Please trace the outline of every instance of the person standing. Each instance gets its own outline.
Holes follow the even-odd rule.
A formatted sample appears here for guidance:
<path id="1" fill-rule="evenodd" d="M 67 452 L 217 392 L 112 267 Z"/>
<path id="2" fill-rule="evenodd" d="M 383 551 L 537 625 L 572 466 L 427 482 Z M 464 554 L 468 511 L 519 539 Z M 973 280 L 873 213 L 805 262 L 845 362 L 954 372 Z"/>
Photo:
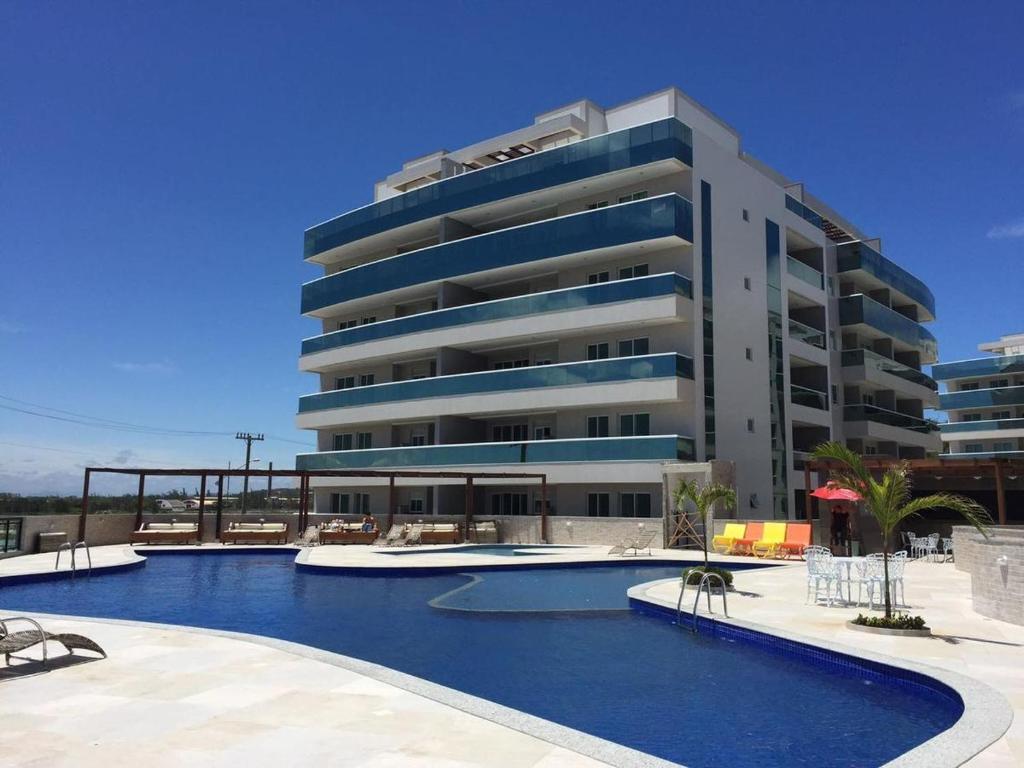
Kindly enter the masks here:
<path id="1" fill-rule="evenodd" d="M 830 542 L 833 548 L 839 547 L 841 553 L 848 556 L 850 553 L 850 515 L 841 505 L 837 504 L 832 507 L 831 514 L 830 537 Z"/>

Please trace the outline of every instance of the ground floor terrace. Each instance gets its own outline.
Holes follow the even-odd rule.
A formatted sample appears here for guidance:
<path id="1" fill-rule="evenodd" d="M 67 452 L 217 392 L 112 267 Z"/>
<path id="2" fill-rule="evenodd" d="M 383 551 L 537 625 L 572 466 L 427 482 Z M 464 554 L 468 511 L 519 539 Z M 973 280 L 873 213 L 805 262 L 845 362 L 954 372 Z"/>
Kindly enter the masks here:
<path id="1" fill-rule="evenodd" d="M 15 765 L 229 765 L 312 764 L 386 766 L 527 766 L 668 765 L 646 750 L 669 754 L 664 739 L 694 731 L 658 694 L 671 690 L 685 708 L 696 690 L 724 686 L 724 699 L 771 697 L 771 712 L 719 713 L 722 730 L 757 734 L 756 742 L 670 762 L 691 765 L 774 765 L 781 757 L 775 740 L 788 720 L 819 740 L 835 730 L 836 702 L 802 700 L 808 693 L 788 683 L 784 651 L 769 662 L 775 686 L 735 682 L 710 656 L 688 669 L 685 654 L 711 652 L 724 640 L 658 620 L 661 636 L 634 624 L 606 658 L 600 639 L 626 617 L 677 605 L 679 579 L 653 578 L 694 558 L 692 553 L 656 551 L 652 557 L 622 559 L 600 547 L 512 548 L 508 551 L 408 548 L 397 554 L 369 547 L 251 549 L 224 556 L 218 544 L 178 552 L 153 548 L 100 547 L 93 549 L 94 576 L 33 583 L 25 580 L 53 574 L 53 554 L 20 557 L 0 562 L 0 615 L 36 613 L 50 631 L 74 631 L 100 642 L 109 655 L 102 661 L 13 668 L 0 675 L 0 752 Z M 934 627 L 932 638 L 896 638 L 854 632 L 845 625 L 858 609 L 805 604 L 805 568 L 800 562 L 759 569 L 737 569 L 726 622 L 716 598 L 715 619 L 735 627 L 928 674 L 961 692 L 967 708 L 955 723 L 893 764 L 1009 766 L 1024 762 L 1024 627 L 978 616 L 970 607 L 970 577 L 947 563 L 919 561 L 907 566 L 907 600 Z M 340 591 L 339 609 L 380 587 L 395 604 L 410 596 L 459 631 L 487 631 L 486 648 L 466 649 L 454 640 L 444 655 L 432 650 L 418 670 L 403 661 L 448 631 L 439 623 L 418 634 L 413 614 L 388 626 L 388 634 L 368 638 L 364 654 L 326 651 L 316 635 L 291 635 L 275 624 L 274 613 L 297 603 L 319 604 Z M 473 681 L 492 679 L 514 668 L 534 671 L 505 681 L 514 700 L 545 688 L 544 677 L 570 673 L 577 659 L 556 634 L 578 621 L 591 701 L 574 709 L 606 712 L 603 729 L 628 720 L 630 727 L 612 740 L 480 695 Z M 850 719 L 823 756 L 800 753 L 810 742 L 794 741 L 779 763 L 827 765 L 829 758 L 881 738 L 853 699 L 837 708 Z M 532 599 L 598 602 L 593 613 L 558 610 L 547 618 L 542 642 L 520 645 L 520 618 L 536 615 L 542 606 L 517 604 L 533 582 Z M 542 589 L 568 564 L 588 573 L 603 570 L 604 590 Z M 251 610 L 262 619 L 261 631 L 242 631 L 230 619 Z M 275 576 L 308 572 L 280 602 Z M 393 666 L 373 649 L 404 637 Z M 198 573 L 215 560 L 235 564 L 215 571 L 219 586 Z M 220 623 L 198 609 L 204 600 L 216 602 Z M 141 593 L 147 570 L 167 575 Z M 750 560 L 712 556 L 722 566 L 737 568 Z M 667 660 L 660 658 L 666 641 L 685 655 Z M 627 680 L 614 669 L 617 659 L 629 662 Z M 245 599 L 247 589 L 264 595 L 256 606 Z M 639 568 L 625 583 L 616 574 Z M 802 702 L 799 713 L 786 708 L 792 701 Z M 547 667 L 552 656 L 567 669 Z M 572 705 L 558 699 L 552 712 Z"/>

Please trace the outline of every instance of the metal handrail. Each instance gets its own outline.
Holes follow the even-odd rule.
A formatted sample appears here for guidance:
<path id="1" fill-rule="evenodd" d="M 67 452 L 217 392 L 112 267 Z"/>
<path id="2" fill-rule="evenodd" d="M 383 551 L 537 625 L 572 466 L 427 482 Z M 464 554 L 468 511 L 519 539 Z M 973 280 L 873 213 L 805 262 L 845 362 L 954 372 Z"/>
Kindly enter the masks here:
<path id="1" fill-rule="evenodd" d="M 58 546 L 54 569 L 57 570 L 59 569 L 60 558 L 62 551 L 67 550 L 71 552 L 72 570 L 74 570 L 74 555 L 72 546 L 69 542 L 64 542 Z"/>
<path id="2" fill-rule="evenodd" d="M 716 578 L 722 587 L 723 607 L 724 617 L 729 618 L 727 607 L 727 586 L 722 576 L 712 572 L 705 572 L 698 583 L 692 611 L 692 632 L 697 633 L 698 629 L 697 616 L 697 609 L 701 593 L 707 585 L 707 593 L 708 613 L 712 614 L 711 599 L 711 580 Z M 682 600 L 688 583 L 688 576 L 683 578 L 683 583 L 677 603 L 677 624 L 681 625 Z"/>
<path id="3" fill-rule="evenodd" d="M 42 646 L 42 652 L 43 658 L 42 660 L 45 664 L 47 657 L 46 634 L 40 624 L 33 619 L 23 616 L 17 616 L 4 619 L 0 619 L 0 631 L 2 634 L 0 637 L 9 635 L 9 631 L 7 628 L 7 623 L 15 621 L 20 621 L 32 624 L 38 632 L 40 637 L 40 642 Z"/>
<path id="4" fill-rule="evenodd" d="M 91 555 L 90 550 L 86 542 L 84 540 L 76 543 L 72 548 L 72 571 L 75 572 L 75 551 L 79 548 L 84 548 L 87 558 L 87 572 L 89 577 L 91 577 L 92 568 Z"/>

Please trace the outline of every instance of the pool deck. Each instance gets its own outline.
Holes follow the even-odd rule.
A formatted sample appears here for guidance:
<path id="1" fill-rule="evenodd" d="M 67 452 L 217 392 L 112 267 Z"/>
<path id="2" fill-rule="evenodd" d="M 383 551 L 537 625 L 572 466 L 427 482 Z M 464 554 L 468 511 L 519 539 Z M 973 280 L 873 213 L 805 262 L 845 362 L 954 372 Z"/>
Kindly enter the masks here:
<path id="1" fill-rule="evenodd" d="M 48 618 L 47 630 L 80 632 L 98 641 L 111 655 L 105 662 L 73 665 L 36 676 L 0 680 L 1 753 L 15 765 L 118 766 L 146 761 L 152 768 L 168 765 L 275 765 L 318 760 L 330 765 L 375 766 L 533 766 L 537 768 L 583 767 L 609 764 L 572 750 L 574 743 L 553 737 L 539 738 L 449 704 L 430 687 L 383 679 L 332 663 L 328 654 L 285 643 L 215 633 L 132 623 Z M 971 677 L 1003 694 L 1016 716 L 1005 736 L 965 764 L 973 768 L 1007 768 L 1024 764 L 1024 628 L 978 615 L 970 607 L 970 577 L 945 563 L 911 562 L 906 571 L 907 599 L 924 614 L 936 637 L 902 638 L 855 632 L 844 626 L 858 609 L 806 605 L 804 564 L 736 572 L 729 613 L 768 632 L 793 633 L 831 645 L 910 660 Z M 570 548 L 548 555 L 516 557 L 430 552 L 392 556 L 364 546 L 329 546 L 295 551 L 310 565 L 378 568 L 614 561 L 603 547 Z M 53 572 L 53 554 L 0 560 L 0 576 Z M 118 546 L 93 549 L 93 568 L 131 565 L 148 549 Z M 640 587 L 643 599 L 675 605 L 678 585 L 656 583 Z M 656 559 L 693 560 L 697 554 L 655 550 Z M 724 565 L 733 558 L 713 557 Z"/>

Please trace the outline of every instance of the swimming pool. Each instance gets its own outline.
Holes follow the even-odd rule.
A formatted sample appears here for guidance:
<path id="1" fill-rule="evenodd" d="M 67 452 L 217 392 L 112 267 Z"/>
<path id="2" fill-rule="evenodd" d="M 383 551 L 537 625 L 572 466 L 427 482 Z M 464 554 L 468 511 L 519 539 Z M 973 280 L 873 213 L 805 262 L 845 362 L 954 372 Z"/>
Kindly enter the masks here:
<path id="1" fill-rule="evenodd" d="M 764 766 L 879 766 L 954 724 L 963 709 L 958 697 L 908 681 L 891 680 L 872 670 L 820 664 L 806 658 L 766 651 L 754 644 L 687 633 L 662 616 L 629 609 L 624 592 L 629 585 L 678 575 L 679 567 L 631 561 L 624 566 L 451 573 L 423 576 L 334 574 L 295 569 L 293 552 L 149 552 L 145 568 L 82 579 L 5 585 L 0 597 L 4 609 L 130 619 L 239 631 L 280 638 L 375 662 L 694 768 Z"/>
<path id="2" fill-rule="evenodd" d="M 456 554 L 464 554 L 515 557 L 541 555 L 573 549 L 573 546 L 549 545 L 486 544 L 443 547 L 427 549 L 420 548 L 403 550 L 403 549 L 383 550 L 383 554 L 394 555 L 403 555 Z"/>

